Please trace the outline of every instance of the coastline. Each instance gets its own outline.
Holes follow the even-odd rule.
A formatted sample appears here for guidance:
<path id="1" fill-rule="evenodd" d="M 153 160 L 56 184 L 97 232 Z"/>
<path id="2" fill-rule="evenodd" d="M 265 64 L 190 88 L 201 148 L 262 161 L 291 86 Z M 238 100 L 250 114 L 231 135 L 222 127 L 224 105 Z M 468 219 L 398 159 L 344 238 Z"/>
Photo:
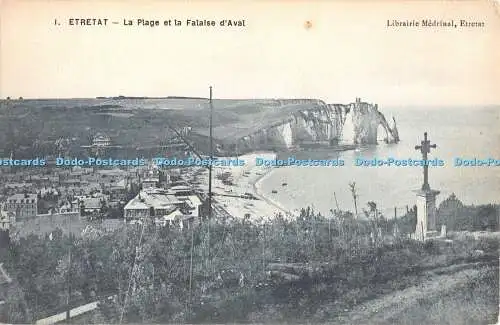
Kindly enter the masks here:
<path id="1" fill-rule="evenodd" d="M 257 197 L 266 202 L 270 205 L 276 207 L 282 211 L 283 216 L 293 216 L 294 214 L 292 211 L 288 210 L 282 206 L 279 202 L 264 194 L 262 190 L 262 182 L 269 178 L 276 167 L 271 167 L 266 170 L 263 174 L 252 182 L 253 194 Z"/>
<path id="2" fill-rule="evenodd" d="M 237 157 L 230 157 L 231 160 L 237 158 L 245 160 L 246 164 L 242 166 L 232 167 L 214 167 L 213 172 L 214 176 L 212 185 L 214 197 L 214 207 L 223 209 L 234 218 L 243 218 L 248 217 L 254 221 L 273 218 L 280 213 L 285 217 L 294 214 L 279 203 L 263 193 L 261 184 L 266 178 L 270 176 L 274 168 L 272 167 L 257 166 L 255 162 L 257 156 L 266 159 L 276 159 L 276 153 L 270 152 L 255 152 Z M 218 176 L 223 173 L 229 174 L 232 180 L 233 185 L 225 185 Z M 208 171 L 204 171 L 199 177 L 202 184 L 208 184 Z M 252 199 L 247 199 L 240 196 L 247 194 L 253 195 L 258 200 Z M 202 189 L 207 190 L 208 185 L 203 185 Z"/>
<path id="3" fill-rule="evenodd" d="M 274 218 L 278 213 L 287 218 L 296 218 L 301 212 L 297 209 L 291 210 L 284 207 L 276 198 L 272 193 L 265 193 L 261 184 L 271 176 L 275 168 L 287 168 L 284 166 L 256 166 L 256 159 L 257 157 L 269 160 L 283 159 L 279 153 L 268 151 L 256 151 L 233 157 L 217 157 L 221 159 L 239 159 L 245 161 L 245 165 L 228 167 L 214 166 L 212 171 L 214 174 L 212 186 L 216 207 L 223 210 L 228 214 L 235 218 L 244 218 L 249 216 L 253 220 Z M 357 146 L 346 144 L 341 144 L 335 148 L 329 147 L 327 153 L 348 151 L 355 150 Z M 306 158 L 299 157 L 298 159 L 310 159 L 309 155 L 318 152 L 317 150 L 313 150 L 309 149 L 290 153 L 284 158 L 287 159 L 291 154 L 294 158 L 297 155 L 308 155 Z M 207 184 L 201 186 L 206 192 L 208 189 L 208 173 L 206 170 L 200 175 L 202 184 Z M 217 174 L 229 174 L 234 185 L 225 185 Z M 258 200 L 247 199 L 240 196 L 250 194 Z M 324 155 L 315 159 L 328 159 Z M 320 156 L 324 151 L 318 151 Z"/>

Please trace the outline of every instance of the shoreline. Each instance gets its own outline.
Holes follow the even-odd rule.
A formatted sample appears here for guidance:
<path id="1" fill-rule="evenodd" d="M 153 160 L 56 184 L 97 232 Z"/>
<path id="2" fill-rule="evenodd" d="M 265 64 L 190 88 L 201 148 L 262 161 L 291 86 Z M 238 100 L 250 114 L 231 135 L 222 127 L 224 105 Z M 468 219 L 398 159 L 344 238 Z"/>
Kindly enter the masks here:
<path id="1" fill-rule="evenodd" d="M 274 167 L 257 166 L 255 163 L 256 157 L 261 157 L 265 159 L 275 159 L 277 153 L 269 152 L 255 152 L 235 157 L 227 157 L 232 159 L 237 158 L 245 160 L 246 164 L 242 166 L 234 167 L 215 167 L 213 170 L 214 175 L 212 185 L 215 202 L 215 206 L 224 210 L 233 217 L 242 219 L 248 217 L 254 221 L 273 218 L 280 213 L 285 217 L 293 215 L 294 214 L 279 203 L 263 193 L 261 187 L 261 182 L 271 175 Z M 229 174 L 233 185 L 225 185 L 219 177 L 217 177 L 223 173 Z M 207 185 L 202 185 L 203 189 L 207 190 L 208 184 L 208 172 L 205 171 L 199 176 L 202 183 Z M 257 198 L 257 200 L 241 197 L 249 194 Z"/>
<path id="2" fill-rule="evenodd" d="M 279 209 L 283 212 L 283 216 L 293 216 L 294 214 L 293 212 L 283 207 L 280 203 L 275 200 L 264 194 L 263 195 L 261 183 L 265 180 L 270 177 L 275 167 L 271 167 L 266 170 L 266 172 L 261 175 L 256 179 L 252 181 L 253 194 L 257 197 L 271 205 Z"/>
<path id="3" fill-rule="evenodd" d="M 281 211 L 284 217 L 292 215 L 293 217 L 293 213 L 289 210 L 288 210 L 275 200 L 274 200 L 262 193 L 262 190 L 261 183 L 271 175 L 274 169 L 274 167 L 270 168 L 264 172 L 264 173 L 254 180 L 252 182 L 253 194 L 260 199 L 275 207 Z"/>
<path id="4" fill-rule="evenodd" d="M 239 159 L 243 160 L 247 163 L 242 166 L 224 167 L 220 166 L 214 167 L 213 171 L 215 174 L 212 185 L 214 195 L 216 198 L 216 204 L 231 216 L 237 218 L 244 218 L 250 216 L 251 219 L 268 219 L 274 217 L 279 213 L 284 217 L 289 218 L 297 217 L 300 213 L 298 209 L 291 210 L 286 208 L 270 193 L 264 193 L 262 183 L 271 176 L 275 168 L 281 168 L 278 166 L 256 166 L 256 157 L 263 158 L 267 160 L 275 160 L 280 158 L 283 153 L 279 153 L 270 151 L 255 151 L 244 155 L 225 157 L 217 157 L 221 159 Z M 329 152 L 333 151 L 340 152 L 355 150 L 357 146 L 343 144 L 334 149 L 330 148 Z M 223 184 L 222 180 L 216 175 L 224 173 L 229 174 L 233 184 L 231 186 Z M 208 172 L 203 171 L 201 176 L 203 184 L 208 184 Z M 253 195 L 257 200 L 246 199 L 240 195 Z M 310 152 L 310 150 L 294 152 L 288 154 L 302 154 Z M 208 189 L 208 185 L 202 185 L 205 191 Z"/>

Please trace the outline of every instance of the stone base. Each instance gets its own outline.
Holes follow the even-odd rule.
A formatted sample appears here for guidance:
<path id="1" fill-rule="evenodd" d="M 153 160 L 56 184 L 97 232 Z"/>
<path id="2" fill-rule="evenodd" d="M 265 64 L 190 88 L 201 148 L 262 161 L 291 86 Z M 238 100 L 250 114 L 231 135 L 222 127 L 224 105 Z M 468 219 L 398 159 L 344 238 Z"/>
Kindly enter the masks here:
<path id="1" fill-rule="evenodd" d="M 426 231 L 423 240 L 440 239 L 446 238 L 446 236 L 442 236 L 442 235 L 440 232 L 436 231 Z M 422 236 L 420 232 L 413 232 L 410 237 L 415 240 L 423 241 L 422 240 Z"/>
<path id="2" fill-rule="evenodd" d="M 436 231 L 436 197 L 440 192 L 429 188 L 428 190 L 419 190 L 415 191 L 417 195 L 417 223 L 415 231 L 415 239 L 420 240 L 424 240 L 430 237 L 435 237 L 438 235 Z"/>
<path id="3" fill-rule="evenodd" d="M 425 235 L 425 240 L 436 238 L 439 238 L 440 237 L 440 233 L 437 231 L 427 231 Z"/>

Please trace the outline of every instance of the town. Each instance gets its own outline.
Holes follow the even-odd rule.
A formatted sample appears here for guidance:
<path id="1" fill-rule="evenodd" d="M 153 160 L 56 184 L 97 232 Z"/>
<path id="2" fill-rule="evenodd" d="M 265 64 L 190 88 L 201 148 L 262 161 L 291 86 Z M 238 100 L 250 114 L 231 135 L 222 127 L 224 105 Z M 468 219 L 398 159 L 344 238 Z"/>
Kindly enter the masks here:
<path id="1" fill-rule="evenodd" d="M 132 164 L 125 166 L 67 166 L 67 168 L 45 165 L 43 170 L 32 168 L 16 168 L 17 166 L 5 166 L 0 170 L 2 182 L 0 187 L 1 199 L 2 229 L 9 229 L 10 237 L 24 236 L 32 232 L 46 231 L 50 233 L 70 219 L 77 220 L 74 225 L 97 227 L 96 220 L 104 221 L 104 227 L 110 227 L 118 222 L 139 223 L 146 217 L 152 217 L 153 222 L 158 225 L 177 225 L 181 227 L 198 220 L 204 197 L 203 191 L 189 185 L 196 181 L 196 173 L 207 168 L 203 167 L 186 167 L 160 168 L 152 161 L 146 165 Z M 102 152 L 112 142 L 109 137 L 100 133 L 94 137 L 91 148 L 98 148 Z"/>

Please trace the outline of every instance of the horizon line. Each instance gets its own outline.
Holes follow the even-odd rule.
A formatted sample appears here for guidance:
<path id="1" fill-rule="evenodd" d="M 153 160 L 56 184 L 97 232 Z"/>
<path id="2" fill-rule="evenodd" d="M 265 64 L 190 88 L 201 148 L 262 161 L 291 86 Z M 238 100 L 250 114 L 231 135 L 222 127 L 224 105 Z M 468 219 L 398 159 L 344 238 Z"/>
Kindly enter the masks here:
<path id="1" fill-rule="evenodd" d="M 11 102 L 34 101 L 38 100 L 42 101 L 49 100 L 104 100 L 149 99 L 164 99 L 197 100 L 211 100 L 207 97 L 189 96 L 137 96 L 120 95 L 116 96 L 105 96 L 83 97 L 30 97 L 26 98 L 21 96 L 16 98 L 0 98 L 0 102 L 13 101 Z M 409 104 L 395 103 L 393 104 L 384 104 L 384 106 L 421 107 L 468 107 L 472 106 L 479 107 L 493 107 L 500 106 L 500 103 L 485 103 L 447 104 Z M 242 98 L 220 97 L 218 98 L 212 98 L 212 100 L 320 100 L 328 104 L 337 104 L 335 103 L 328 102 L 318 97 L 266 97 Z M 355 103 L 356 97 L 354 100 L 350 103 Z M 365 102 L 363 100 L 361 96 L 361 102 Z M 371 104 L 378 104 L 374 102 Z"/>

